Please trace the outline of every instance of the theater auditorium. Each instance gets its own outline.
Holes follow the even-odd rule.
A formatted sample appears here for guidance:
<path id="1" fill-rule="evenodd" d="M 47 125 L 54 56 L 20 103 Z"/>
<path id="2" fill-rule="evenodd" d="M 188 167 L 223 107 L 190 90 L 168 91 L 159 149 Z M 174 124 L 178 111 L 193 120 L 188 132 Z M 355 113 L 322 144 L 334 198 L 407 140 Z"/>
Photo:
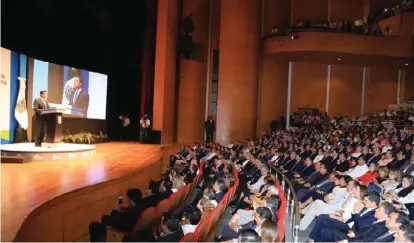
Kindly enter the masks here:
<path id="1" fill-rule="evenodd" d="M 412 0 L 182 0 L 100 1 L 4 0 L 1 4 L 0 125 L 1 145 L 1 241 L 30 242 L 357 242 L 414 242 L 414 6 Z"/>

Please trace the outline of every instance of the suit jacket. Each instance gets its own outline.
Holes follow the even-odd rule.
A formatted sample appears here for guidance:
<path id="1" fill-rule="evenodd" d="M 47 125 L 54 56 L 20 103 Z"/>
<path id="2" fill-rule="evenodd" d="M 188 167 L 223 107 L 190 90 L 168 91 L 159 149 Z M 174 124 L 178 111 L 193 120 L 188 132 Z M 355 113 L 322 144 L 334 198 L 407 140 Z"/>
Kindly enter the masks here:
<path id="1" fill-rule="evenodd" d="M 346 223 L 354 222 L 354 224 L 352 227 L 353 230 L 359 231 L 363 229 L 372 225 L 376 220 L 375 215 L 375 211 L 377 210 L 372 210 L 362 215 L 363 212 L 356 214 L 352 214 L 351 217 Z"/>
<path id="2" fill-rule="evenodd" d="M 159 237 L 157 241 L 158 242 L 178 242 L 183 234 L 181 230 L 177 230 L 179 231 L 172 232 Z"/>
<path id="3" fill-rule="evenodd" d="M 388 164 L 387 167 L 390 169 L 396 168 L 397 169 L 401 168 L 401 166 L 407 161 L 405 160 L 394 160 Z"/>
<path id="4" fill-rule="evenodd" d="M 161 201 L 168 198 L 173 192 L 170 190 L 162 193 L 154 194 L 153 194 L 144 198 L 143 198 L 142 202 L 143 208 L 154 207 Z"/>
<path id="5" fill-rule="evenodd" d="M 36 99 L 35 99 L 33 104 L 33 108 L 35 112 L 34 117 L 35 115 L 35 120 L 39 120 L 41 118 L 40 111 L 44 109 L 48 109 L 49 107 L 49 105 L 47 101 L 45 102 L 43 102 L 42 98 L 38 98 Z"/>
<path id="6" fill-rule="evenodd" d="M 119 212 L 115 210 L 110 214 L 112 224 L 111 226 L 115 228 L 124 232 L 128 232 L 132 231 L 132 230 L 136 224 L 141 212 L 142 212 L 142 208 L 138 205 L 135 206 L 126 208 L 123 212 Z"/>
<path id="7" fill-rule="evenodd" d="M 82 115 L 86 117 L 89 105 L 89 95 L 83 88 L 79 93 L 75 101 L 74 98 L 75 98 L 74 95 L 71 99 L 70 105 L 72 105 L 72 109 L 76 109 L 77 112 L 82 112 Z"/>
<path id="8" fill-rule="evenodd" d="M 300 178 L 306 178 L 312 174 L 315 170 L 314 166 L 313 165 L 309 165 L 311 166 L 306 167 L 301 171 L 299 175 L 300 175 Z"/>
<path id="9" fill-rule="evenodd" d="M 216 128 L 215 121 L 213 120 L 209 121 L 211 120 L 207 120 L 207 122 L 206 120 L 204 124 L 205 130 L 205 131 L 210 132 L 214 132 Z"/>
<path id="10" fill-rule="evenodd" d="M 400 168 L 401 173 L 404 175 L 411 175 L 411 174 L 414 170 L 414 163 L 413 163 L 410 161 L 406 161 Z"/>
<path id="11" fill-rule="evenodd" d="M 369 165 L 371 163 L 379 163 L 377 162 L 381 159 L 381 155 L 379 154 L 375 154 L 373 155 L 367 159 L 367 165 Z"/>
<path id="12" fill-rule="evenodd" d="M 372 224 L 372 225 L 361 230 L 355 232 L 355 237 L 350 239 L 353 242 L 372 242 L 389 231 L 387 227 L 385 225 L 385 220 L 381 222 Z"/>

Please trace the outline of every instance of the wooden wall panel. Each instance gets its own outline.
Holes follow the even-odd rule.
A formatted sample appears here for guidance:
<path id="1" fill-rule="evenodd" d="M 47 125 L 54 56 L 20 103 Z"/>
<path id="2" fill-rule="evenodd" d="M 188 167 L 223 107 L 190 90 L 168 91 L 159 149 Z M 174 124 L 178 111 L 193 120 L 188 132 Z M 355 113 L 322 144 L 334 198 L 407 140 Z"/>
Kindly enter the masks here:
<path id="1" fill-rule="evenodd" d="M 288 62 L 280 59 L 269 57 L 264 57 L 262 63 L 261 71 L 261 75 L 259 97 L 259 108 L 258 135 L 265 131 L 269 129 L 269 125 L 271 121 L 275 119 L 279 121 L 281 115 L 285 113 L 286 109 L 287 97 L 288 71 Z"/>
<path id="2" fill-rule="evenodd" d="M 326 103 L 327 79 L 327 65 L 322 64 L 318 64 L 299 62 L 294 62 L 292 65 L 292 76 L 291 99 L 291 107 L 290 112 L 293 112 L 297 110 L 297 108 L 302 108 L 308 106 L 312 108 L 318 108 L 324 112 Z"/>
<path id="3" fill-rule="evenodd" d="M 375 11 L 376 9 L 381 8 L 389 8 L 396 4 L 399 4 L 403 1 L 399 0 L 369 0 L 370 8 L 371 13 Z"/>
<path id="4" fill-rule="evenodd" d="M 384 109 L 392 104 L 396 104 L 397 100 L 398 70 L 394 69 L 376 68 L 371 67 L 366 69 L 365 99 L 364 113 L 375 112 Z"/>
<path id="5" fill-rule="evenodd" d="M 353 22 L 363 16 L 363 1 L 359 0 L 330 0 L 331 2 L 330 20 L 338 23 L 342 20 L 348 20 Z"/>
<path id="6" fill-rule="evenodd" d="M 328 16 L 329 0 L 293 0 L 293 21 L 294 25 L 297 21 L 303 21 L 308 20 L 312 21 L 319 20 L 327 20 Z"/>
<path id="7" fill-rule="evenodd" d="M 153 123 L 153 129 L 162 131 L 161 136 L 161 142 L 165 144 L 169 144 L 173 142 L 175 137 L 175 123 L 174 121 L 176 104 L 175 103 L 176 73 L 176 54 L 178 27 L 178 0 L 164 0 L 159 2 L 158 6 L 156 47 L 155 66 L 154 89 Z"/>
<path id="8" fill-rule="evenodd" d="M 257 113 L 259 66 L 261 51 L 260 25 L 261 1 L 241 0 L 226 0 L 221 2 L 221 12 L 219 70 L 218 97 L 216 141 L 225 143 L 231 139 L 245 139 L 248 137 L 255 137 L 257 130 Z"/>
<path id="9" fill-rule="evenodd" d="M 330 91 L 329 98 L 329 115 L 332 117 L 339 113 L 346 116 L 352 116 L 359 115 L 361 110 L 362 92 L 363 72 L 363 68 L 358 66 L 338 65 L 332 65 L 331 68 Z"/>
<path id="10" fill-rule="evenodd" d="M 181 59 L 180 72 L 178 111 L 177 136 L 177 142 L 183 142 L 204 141 L 204 126 L 205 108 L 206 96 L 207 66 L 208 39 L 209 17 L 209 1 L 201 0 L 184 0 L 183 5 L 183 18 L 192 12 L 194 13 L 193 20 L 196 31 L 194 32 L 193 39 L 197 46 L 193 56 L 195 60 L 189 60 Z"/>
<path id="11" fill-rule="evenodd" d="M 275 26 L 276 27 L 281 31 L 284 31 L 289 24 L 290 26 L 290 1 L 282 0 L 264 0 L 265 1 L 264 16 L 264 35 L 269 34 Z"/>

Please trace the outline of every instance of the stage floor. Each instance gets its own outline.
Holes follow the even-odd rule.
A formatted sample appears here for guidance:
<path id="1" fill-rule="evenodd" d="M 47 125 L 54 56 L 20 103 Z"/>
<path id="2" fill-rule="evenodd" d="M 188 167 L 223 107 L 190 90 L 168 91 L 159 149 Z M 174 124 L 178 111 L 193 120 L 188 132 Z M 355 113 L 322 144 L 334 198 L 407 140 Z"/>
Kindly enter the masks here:
<path id="1" fill-rule="evenodd" d="M 137 171 L 151 163 L 160 155 L 160 151 L 161 145 L 143 145 L 135 143 L 122 143 L 112 142 L 110 143 L 100 144 L 96 145 L 96 155 L 92 157 L 87 157 L 76 159 L 45 162 L 36 162 L 21 164 L 1 164 L 1 234 L 1 241 L 12 241 L 27 215 L 37 207 L 46 202 L 65 193 L 81 188 L 124 176 L 132 172 Z"/>

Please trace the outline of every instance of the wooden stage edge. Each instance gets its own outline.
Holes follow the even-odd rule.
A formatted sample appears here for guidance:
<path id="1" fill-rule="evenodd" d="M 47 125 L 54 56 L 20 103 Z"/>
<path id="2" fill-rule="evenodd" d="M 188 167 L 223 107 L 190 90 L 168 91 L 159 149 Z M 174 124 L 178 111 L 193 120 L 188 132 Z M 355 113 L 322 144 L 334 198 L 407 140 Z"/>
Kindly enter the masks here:
<path id="1" fill-rule="evenodd" d="M 140 188 L 144 194 L 150 179 L 159 179 L 160 175 L 168 165 L 170 155 L 178 151 L 180 145 L 146 145 L 135 143 L 128 143 L 112 142 L 97 145 L 95 156 L 76 160 L 41 162 L 35 162 L 24 164 L 1 164 L 1 204 L 1 241 L 28 241 L 47 242 L 76 241 L 88 235 L 88 224 L 93 221 L 100 221 L 102 215 L 110 212 L 115 205 L 119 196 L 126 197 L 125 193 L 130 188 Z"/>

